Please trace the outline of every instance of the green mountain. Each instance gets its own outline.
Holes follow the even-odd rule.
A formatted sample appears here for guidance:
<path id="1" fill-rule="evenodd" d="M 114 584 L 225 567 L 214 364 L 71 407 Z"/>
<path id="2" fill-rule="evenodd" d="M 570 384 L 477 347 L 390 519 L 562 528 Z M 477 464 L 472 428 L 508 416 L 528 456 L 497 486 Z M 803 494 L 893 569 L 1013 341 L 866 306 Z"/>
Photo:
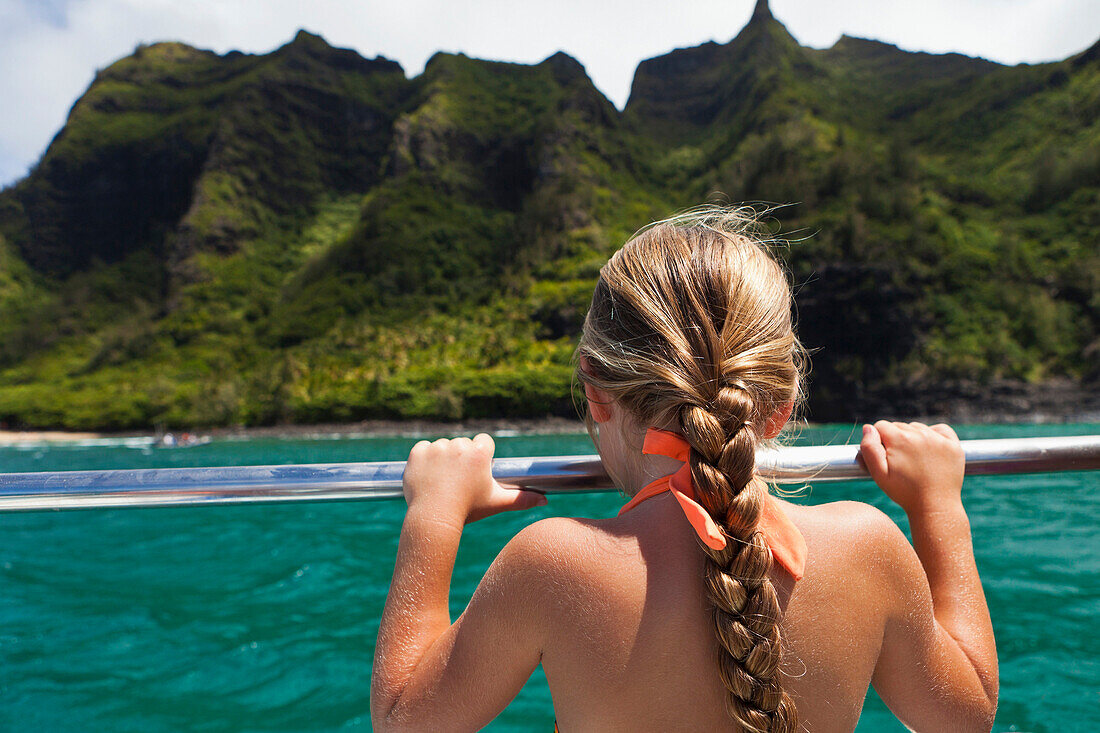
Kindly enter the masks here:
<path id="1" fill-rule="evenodd" d="M 781 252 L 797 281 L 800 332 L 815 354 L 809 414 L 818 420 L 934 411 L 950 398 L 1018 404 L 1054 385 L 1095 400 L 1100 372 L 1100 246 L 1100 44 L 1061 63 L 1010 67 L 962 56 L 909 53 L 879 42 L 845 37 L 825 51 L 800 47 L 761 0 L 749 24 L 730 42 L 680 50 L 640 63 L 625 111 L 612 107 L 575 60 L 560 52 L 536 65 L 505 64 L 440 53 L 412 80 L 392 60 L 363 58 L 305 32 L 269 55 L 215 54 L 170 42 L 143 47 L 99 73 L 28 177 L 0 192 L 0 421 L 29 427 L 126 428 L 401 418 L 573 415 L 570 358 L 599 265 L 641 224 L 714 197 L 793 204 L 776 212 L 792 245 Z"/>

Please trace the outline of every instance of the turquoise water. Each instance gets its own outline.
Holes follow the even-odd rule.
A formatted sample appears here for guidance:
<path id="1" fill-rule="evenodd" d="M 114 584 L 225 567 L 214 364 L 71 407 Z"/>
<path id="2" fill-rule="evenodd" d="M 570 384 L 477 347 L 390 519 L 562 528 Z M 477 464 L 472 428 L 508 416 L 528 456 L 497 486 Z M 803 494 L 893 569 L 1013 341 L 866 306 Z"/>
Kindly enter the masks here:
<path id="1" fill-rule="evenodd" d="M 369 681 L 374 639 L 391 572 L 404 503 L 384 502 L 0 514 L 0 731 L 310 731 L 369 730 Z M 965 489 L 979 566 L 990 603 L 1001 662 L 1001 703 L 995 731 L 1083 731 L 1100 729 L 1100 544 L 1094 531 L 1100 512 L 1100 473 L 968 478 Z M 19 471 L 404 459 L 414 439 L 380 439 L 223 441 L 182 450 L 113 443 L 71 447 L 0 448 L 0 471 Z M 452 593 L 453 612 L 459 612 L 495 553 L 523 524 L 551 515 L 609 516 L 621 501 L 608 493 L 553 498 L 547 507 L 522 515 L 502 515 L 470 526 L 461 546 Z M 500 731 L 550 731 L 553 715 L 544 677 L 538 672 L 489 729 Z M 591 453 L 585 435 L 498 438 L 498 456 Z M 869 482 L 816 485 L 802 501 L 864 500 L 904 520 Z M 988 426 L 959 429 L 963 438 L 1100 433 L 1100 424 L 1057 426 Z M 858 731 L 903 731 L 872 693 Z M 829 426 L 804 430 L 801 442 L 850 442 L 851 426 Z"/>

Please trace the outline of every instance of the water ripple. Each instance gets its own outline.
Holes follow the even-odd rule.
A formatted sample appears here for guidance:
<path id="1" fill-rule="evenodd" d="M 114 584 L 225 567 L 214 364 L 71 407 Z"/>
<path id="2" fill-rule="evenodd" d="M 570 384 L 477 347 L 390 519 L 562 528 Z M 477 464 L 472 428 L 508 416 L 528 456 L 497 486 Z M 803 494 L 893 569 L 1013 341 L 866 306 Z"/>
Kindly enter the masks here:
<path id="1" fill-rule="evenodd" d="M 41 513 L 0 516 L 0 729 L 52 731 L 324 731 L 370 730 L 368 694 L 373 643 L 390 578 L 404 505 L 400 502 Z M 996 730 L 1061 731 L 1100 729 L 1100 645 L 1094 630 L 1100 611 L 1100 548 L 1095 538 L 1100 499 L 1094 474 L 968 478 L 964 492 L 996 632 L 1002 671 L 1001 705 Z M 363 440 L 218 442 L 185 451 L 142 451 L 126 445 L 38 446 L 32 451 L 0 450 L 0 464 L 11 470 L 120 467 L 402 459 L 413 440 Z M 496 552 L 525 523 L 551 514 L 609 516 L 621 505 L 616 495 L 553 497 L 549 506 L 525 515 L 501 515 L 468 528 L 455 571 L 452 604 L 457 614 Z M 554 713 L 541 669 L 492 727 L 503 732 L 551 729 Z M 584 436 L 500 439 L 501 455 L 589 453 L 592 449 Z M 804 501 L 819 502 L 847 498 L 872 502 L 905 526 L 903 515 L 866 482 L 816 485 Z M 902 730 L 872 693 L 858 731 Z M 802 431 L 801 441 L 851 435 L 850 425 Z M 966 437 L 1011 437 L 1032 428 L 965 429 Z M 1100 426 L 1067 426 L 1066 432 L 1100 432 Z"/>

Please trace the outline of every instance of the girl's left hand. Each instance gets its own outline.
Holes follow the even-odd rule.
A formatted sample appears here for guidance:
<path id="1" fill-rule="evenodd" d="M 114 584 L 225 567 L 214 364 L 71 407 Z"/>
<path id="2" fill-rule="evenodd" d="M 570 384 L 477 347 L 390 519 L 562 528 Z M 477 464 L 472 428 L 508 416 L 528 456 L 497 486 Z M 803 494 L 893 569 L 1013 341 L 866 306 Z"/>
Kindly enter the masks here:
<path id="1" fill-rule="evenodd" d="M 474 438 L 440 439 L 433 442 L 419 441 L 411 450 L 403 478 L 403 492 L 410 510 L 424 508 L 438 518 L 453 517 L 466 524 L 506 511 L 527 509 L 546 504 L 546 498 L 543 494 L 500 484 L 492 477 L 492 462 L 495 446 L 491 437 L 483 432 Z"/>

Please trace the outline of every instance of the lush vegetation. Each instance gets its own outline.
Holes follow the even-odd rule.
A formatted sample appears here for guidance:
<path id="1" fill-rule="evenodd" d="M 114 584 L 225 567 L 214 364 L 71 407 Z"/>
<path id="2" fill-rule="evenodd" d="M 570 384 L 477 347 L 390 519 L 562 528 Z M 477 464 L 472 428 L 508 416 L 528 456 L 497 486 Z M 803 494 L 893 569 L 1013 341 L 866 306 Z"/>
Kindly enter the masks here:
<path id="1" fill-rule="evenodd" d="M 881 395 L 932 390 L 950 381 L 1042 383 L 1055 378 L 1093 386 L 1100 377 L 1100 46 L 1059 63 L 1009 68 L 967 57 L 908 53 L 874 41 L 844 38 L 828 50 L 802 49 L 762 2 L 749 25 L 727 45 L 710 44 L 642 62 L 625 112 L 617 112 L 594 87 L 578 63 L 562 53 L 530 67 L 439 53 L 414 80 L 386 59 L 367 60 L 306 33 L 268 56 L 217 55 L 174 43 L 143 47 L 99 73 L 29 177 L 0 193 L 0 421 L 19 426 L 108 429 L 396 418 L 443 418 L 572 414 L 570 357 L 599 266 L 639 225 L 718 195 L 730 200 L 793 203 L 775 213 L 792 244 L 781 251 L 797 283 L 802 339 L 816 351 L 811 406 L 814 418 L 853 418 Z"/>

